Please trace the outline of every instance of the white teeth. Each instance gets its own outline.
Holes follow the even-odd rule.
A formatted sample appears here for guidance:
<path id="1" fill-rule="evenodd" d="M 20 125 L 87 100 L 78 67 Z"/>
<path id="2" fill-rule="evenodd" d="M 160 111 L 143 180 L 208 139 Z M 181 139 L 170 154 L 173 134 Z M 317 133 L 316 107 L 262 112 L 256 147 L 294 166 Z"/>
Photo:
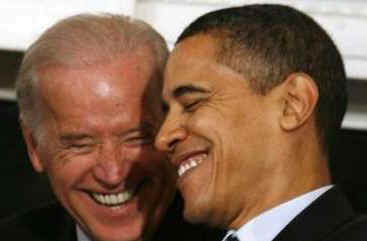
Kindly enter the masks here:
<path id="1" fill-rule="evenodd" d="M 114 206 L 121 205 L 125 202 L 129 201 L 133 196 L 134 192 L 134 190 L 130 189 L 132 190 L 126 190 L 122 192 L 114 194 L 107 194 L 93 193 L 92 196 L 96 201 L 102 204 L 110 206 Z"/>
<path id="2" fill-rule="evenodd" d="M 117 195 L 111 195 L 110 198 L 111 202 L 114 203 L 118 203 L 117 200 Z"/>
<path id="3" fill-rule="evenodd" d="M 117 198 L 117 202 L 121 203 L 122 201 L 123 203 L 124 197 L 122 193 L 121 193 L 119 194 L 118 194 Z"/>
<path id="4" fill-rule="evenodd" d="M 184 162 L 179 166 L 178 171 L 178 175 L 181 176 L 186 172 L 191 169 L 199 165 L 207 156 L 206 154 L 201 154 L 203 155 L 196 156 Z"/>

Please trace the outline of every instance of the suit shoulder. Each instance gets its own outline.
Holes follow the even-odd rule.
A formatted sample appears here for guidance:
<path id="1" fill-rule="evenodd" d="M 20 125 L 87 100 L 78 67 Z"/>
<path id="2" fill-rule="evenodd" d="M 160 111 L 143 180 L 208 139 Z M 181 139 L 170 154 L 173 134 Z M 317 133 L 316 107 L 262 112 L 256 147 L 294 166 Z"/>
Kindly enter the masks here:
<path id="1" fill-rule="evenodd" d="M 220 240 L 224 235 L 225 231 L 218 229 L 208 227 L 208 226 L 196 224 L 191 224 L 184 220 L 183 214 L 183 202 L 181 196 L 177 195 L 175 200 L 168 211 L 166 216 L 155 235 L 154 241 L 169 241 L 173 240 L 178 241 L 188 241 L 186 240 L 195 241 L 205 241 Z"/>
<path id="2" fill-rule="evenodd" d="M 332 236 L 332 237 L 327 239 L 327 240 L 340 241 L 363 241 L 367 240 L 367 215 L 357 215 L 352 219 L 342 225 Z"/>
<path id="3" fill-rule="evenodd" d="M 1 236 L 9 238 L 3 240 L 26 240 L 37 241 L 56 240 L 55 237 L 60 231 L 62 226 L 66 231 L 67 226 L 71 225 L 67 223 L 72 223 L 71 219 L 68 218 L 63 208 L 55 203 L 35 209 L 30 210 L 10 216 L 5 218 L 0 221 L 0 233 L 3 235 Z"/>

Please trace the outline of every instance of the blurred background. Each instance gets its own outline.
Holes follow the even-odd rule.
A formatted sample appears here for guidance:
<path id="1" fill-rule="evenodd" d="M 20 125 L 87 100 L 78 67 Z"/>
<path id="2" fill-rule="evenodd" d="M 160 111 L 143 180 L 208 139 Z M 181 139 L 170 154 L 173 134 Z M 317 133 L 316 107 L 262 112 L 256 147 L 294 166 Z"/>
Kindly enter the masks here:
<path id="1" fill-rule="evenodd" d="M 158 30 L 165 37 L 171 49 L 178 35 L 187 24 L 203 13 L 220 8 L 253 3 L 278 3 L 290 5 L 307 13 L 313 17 L 329 32 L 341 51 L 344 59 L 348 78 L 348 89 L 350 100 L 347 112 L 336 148 L 332 155 L 330 164 L 334 181 L 340 185 L 352 202 L 355 208 L 363 212 L 367 212 L 367 39 L 367 1 L 361 0 L 287 0 L 259 1 L 253 0 L 114 0 L 98 1 L 94 0 L 0 0 L 0 129 L 1 159 L 0 187 L 2 191 L 0 210 L 0 218 L 24 209 L 35 207 L 53 199 L 52 195 L 45 176 L 36 174 L 32 169 L 28 160 L 17 119 L 17 108 L 15 99 L 14 84 L 15 77 L 25 49 L 37 38 L 42 31 L 61 18 L 83 12 L 105 12 L 126 14 L 145 20 Z"/>

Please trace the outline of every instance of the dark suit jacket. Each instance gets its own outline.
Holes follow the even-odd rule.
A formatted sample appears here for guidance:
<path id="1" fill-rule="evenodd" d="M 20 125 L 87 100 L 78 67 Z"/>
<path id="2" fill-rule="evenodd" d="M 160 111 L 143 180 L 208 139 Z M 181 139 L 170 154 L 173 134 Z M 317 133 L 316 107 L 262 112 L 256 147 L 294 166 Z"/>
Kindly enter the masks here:
<path id="1" fill-rule="evenodd" d="M 356 214 L 342 192 L 336 187 L 334 187 L 326 192 L 316 200 L 287 225 L 285 229 L 273 240 L 275 241 L 363 241 L 367 241 L 367 217 Z"/>
<path id="2" fill-rule="evenodd" d="M 30 210 L 30 211 L 23 214 L 8 218 L 0 222 L 0 241 L 16 241 L 20 240 L 25 241 L 77 241 L 74 221 L 58 203 L 54 203 L 39 209 Z M 163 221 L 155 235 L 154 241 L 200 241 L 221 240 L 221 236 L 223 235 L 223 231 L 211 229 L 203 226 L 192 225 L 183 221 L 182 214 L 182 199 L 177 198 Z"/>

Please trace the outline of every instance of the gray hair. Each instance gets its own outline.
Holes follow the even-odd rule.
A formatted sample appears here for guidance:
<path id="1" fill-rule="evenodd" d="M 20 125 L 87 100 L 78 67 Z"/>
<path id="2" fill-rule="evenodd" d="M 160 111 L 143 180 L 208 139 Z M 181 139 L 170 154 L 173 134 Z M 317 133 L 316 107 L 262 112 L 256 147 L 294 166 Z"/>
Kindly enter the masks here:
<path id="1" fill-rule="evenodd" d="M 20 112 L 20 119 L 30 128 L 35 130 L 39 122 L 39 117 L 35 107 L 37 87 L 40 69 L 45 66 L 57 64 L 69 67 L 80 67 L 104 61 L 112 61 L 118 57 L 125 53 L 132 53 L 140 47 L 147 46 L 151 48 L 156 59 L 156 64 L 160 75 L 163 73 L 164 68 L 168 54 L 168 50 L 165 42 L 161 35 L 148 24 L 142 21 L 127 16 L 108 14 L 80 14 L 62 20 L 52 26 L 41 35 L 39 39 L 32 44 L 25 53 L 16 81 L 16 89 L 18 104 Z"/>

